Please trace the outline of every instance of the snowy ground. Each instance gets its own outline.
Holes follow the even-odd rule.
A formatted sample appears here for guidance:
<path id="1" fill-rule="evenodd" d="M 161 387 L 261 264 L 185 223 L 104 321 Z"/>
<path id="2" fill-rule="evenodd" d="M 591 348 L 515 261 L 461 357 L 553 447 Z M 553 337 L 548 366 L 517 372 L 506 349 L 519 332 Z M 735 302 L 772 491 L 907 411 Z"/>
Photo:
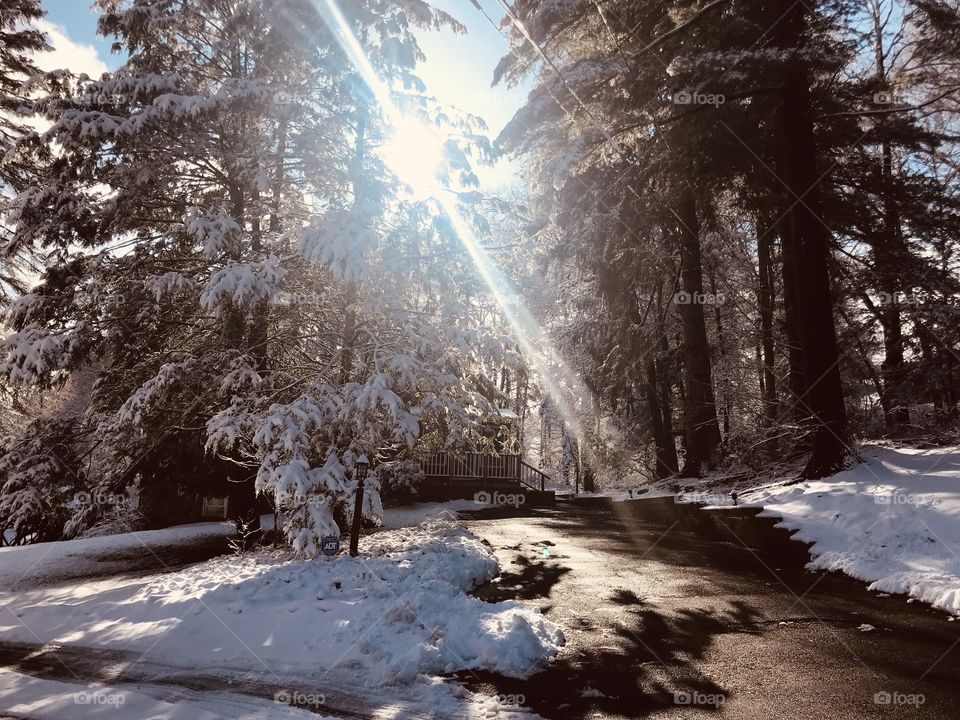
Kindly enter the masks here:
<path id="1" fill-rule="evenodd" d="M 0 668 L 0 712 L 42 720 L 61 720 L 69 718 L 124 720 L 233 720 L 240 718 L 247 720 L 324 720 L 323 716 L 306 709 L 268 699 L 228 693 L 192 693 L 171 693 L 169 688 L 149 687 L 133 690 L 123 686 L 47 680 Z M 331 715 L 326 720 L 335 720 Z"/>
<path id="2" fill-rule="evenodd" d="M 179 545 L 185 546 L 208 540 L 226 538 L 236 533 L 233 523 L 207 522 L 179 526 L 158 530 L 143 531 L 15 547 L 0 547 L 0 588 L 11 589 L 50 582 L 107 574 L 128 569 L 131 555 L 157 553 L 163 549 Z"/>
<path id="3" fill-rule="evenodd" d="M 903 593 L 960 616 L 960 447 L 925 450 L 866 447 L 862 452 L 864 463 L 829 478 L 792 485 L 776 484 L 743 494 L 741 502 L 765 507 L 763 514 L 783 517 L 780 526 L 797 530 L 794 539 L 812 542 L 813 568 L 840 571 L 870 583 L 869 589 L 884 593 Z"/>
<path id="4" fill-rule="evenodd" d="M 383 525 L 384 529 L 395 529 L 408 526 L 413 526 L 430 519 L 455 520 L 459 511 L 476 511 L 484 507 L 471 499 L 460 499 L 443 502 L 426 502 L 386 508 L 384 512 Z"/>
<path id="5" fill-rule="evenodd" d="M 489 604 L 465 594 L 499 572 L 493 552 L 461 526 L 447 521 L 431 521 L 415 527 L 378 532 L 363 539 L 361 557 L 299 561 L 280 551 L 261 551 L 243 556 L 223 556 L 173 572 L 142 577 L 114 577 L 0 593 L 0 638 L 9 642 L 48 643 L 131 652 L 210 676 L 261 677 L 305 695 L 323 695 L 323 689 L 349 677 L 351 684 L 383 689 L 384 698 L 400 688 L 406 703 L 447 711 L 455 717 L 466 702 L 490 717 L 505 716 L 489 698 L 472 697 L 459 686 L 441 681 L 437 676 L 462 670 L 485 669 L 516 677 L 531 673 L 557 653 L 563 642 L 562 631 L 532 608 L 517 602 Z M 78 543 L 126 542 L 122 536 L 64 543 L 45 548 L 44 562 L 53 565 L 76 553 Z M 38 547 L 5 549 L 2 560 L 20 568 L 29 561 L 15 557 L 23 552 L 33 562 Z M 9 676 L 0 677 L 0 688 L 24 684 Z M 129 708 L 149 701 L 130 697 Z M 173 713 L 156 717 L 190 717 Z"/>

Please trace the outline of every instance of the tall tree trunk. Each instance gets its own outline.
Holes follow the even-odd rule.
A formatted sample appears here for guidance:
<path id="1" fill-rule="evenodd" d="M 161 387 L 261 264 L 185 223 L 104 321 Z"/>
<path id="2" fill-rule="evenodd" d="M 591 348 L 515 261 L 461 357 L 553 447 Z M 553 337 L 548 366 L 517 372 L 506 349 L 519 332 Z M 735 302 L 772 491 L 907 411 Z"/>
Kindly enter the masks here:
<path id="1" fill-rule="evenodd" d="M 718 365 L 721 370 L 721 377 L 719 383 L 722 390 L 721 396 L 723 401 L 721 406 L 722 426 L 722 437 L 726 438 L 730 432 L 730 418 L 732 414 L 732 408 L 726 363 L 726 344 L 722 320 L 721 305 L 714 275 L 712 271 L 709 275 L 710 291 L 713 301 L 714 318 L 717 336 L 718 358 Z"/>
<path id="2" fill-rule="evenodd" d="M 243 536 L 260 530 L 260 517 L 257 511 L 257 497 L 256 486 L 252 479 L 239 483 L 232 499 L 230 513 L 238 531 Z M 238 307 L 231 301 L 224 310 L 224 319 L 223 336 L 229 348 L 240 351 L 245 350 L 248 346 L 245 340 L 246 315 L 242 307 Z M 231 216 L 243 232 L 245 230 L 247 209 L 245 195 L 240 180 L 233 175 L 228 190 Z M 254 219 L 251 235 L 251 247 L 259 241 L 259 221 L 256 215 L 258 209 L 254 206 Z M 240 260 L 242 256 L 240 251 L 233 251 L 229 254 L 236 260 Z M 217 467 L 217 472 L 222 473 L 222 467 Z"/>
<path id="3" fill-rule="evenodd" d="M 351 279 L 347 285 L 344 301 L 344 321 L 341 340 L 342 345 L 341 362 L 341 383 L 347 382 L 353 363 L 354 346 L 356 341 L 356 317 L 355 306 L 358 298 L 357 283 Z M 355 152 L 355 160 L 357 177 L 353 182 L 354 203 L 359 203 L 360 187 L 361 182 L 359 177 L 362 172 L 362 164 L 364 156 L 365 130 L 365 120 L 362 116 L 358 123 Z"/>
<path id="4" fill-rule="evenodd" d="M 905 372 L 902 314 L 899 303 L 903 288 L 900 272 L 903 255 L 901 251 L 902 233 L 899 210 L 892 195 L 892 178 L 884 181 L 887 188 L 884 199 L 885 213 L 882 247 L 876 248 L 874 258 L 885 302 L 881 310 L 884 352 L 881 370 L 886 394 L 891 404 L 884 416 L 886 425 L 890 430 L 909 422 L 909 411 L 904 402 L 902 388 Z M 890 159 L 886 156 L 883 161 L 885 178 L 889 178 Z M 884 153 L 889 154 L 889 148 L 885 142 Z"/>
<path id="5" fill-rule="evenodd" d="M 656 359 L 650 356 L 646 363 L 646 377 L 645 390 L 655 448 L 656 460 L 655 476 L 659 479 L 676 474 L 678 470 L 678 460 L 671 426 L 664 420 L 671 410 L 663 407 L 659 391 L 660 381 Z"/>
<path id="6" fill-rule="evenodd" d="M 258 372 L 263 373 L 267 371 L 267 351 L 268 323 L 270 304 L 270 299 L 264 299 L 254 305 L 252 309 L 249 333 L 249 339 L 247 345 L 254 357 Z M 260 202 L 260 192 L 254 188 L 251 218 L 251 250 L 255 259 L 263 260 L 262 226 Z"/>
<path id="7" fill-rule="evenodd" d="M 276 151 L 271 189 L 272 194 L 268 232 L 275 237 L 282 229 L 280 210 L 280 202 L 284 179 L 284 159 L 286 150 L 288 121 L 285 116 L 278 125 Z M 255 357 L 258 371 L 262 373 L 268 371 L 268 331 L 270 316 L 270 299 L 259 302 L 253 309 L 249 334 L 249 346 Z M 254 213 L 252 231 L 252 249 L 256 259 L 263 259 L 262 224 L 262 212 L 260 206 L 260 192 L 254 189 Z"/>
<path id="8" fill-rule="evenodd" d="M 224 311 L 223 336 L 229 348 L 242 350 L 244 343 L 245 317 L 243 310 L 235 305 L 230 301 Z M 245 216 L 246 210 L 244 194 L 239 179 L 232 178 L 228 188 L 228 193 L 230 204 L 230 215 L 240 228 L 242 233 L 245 228 L 246 222 Z M 230 251 L 229 256 L 234 260 L 239 260 L 241 256 L 235 251 Z"/>
<path id="9" fill-rule="evenodd" d="M 681 268 L 681 286 L 685 296 L 678 305 L 682 320 L 685 398 L 685 419 L 687 439 L 687 454 L 681 475 L 685 477 L 699 476 L 707 468 L 714 467 L 720 434 L 713 391 L 709 344 L 707 338 L 703 305 L 703 280 L 698 216 L 693 192 L 685 187 L 681 191 L 678 208 Z"/>
<path id="10" fill-rule="evenodd" d="M 657 283 L 654 296 L 656 301 L 658 322 L 656 346 L 646 349 L 642 347 L 638 333 L 634 352 L 639 356 L 646 355 L 643 365 L 644 379 L 643 383 L 647 406 L 651 421 L 651 434 L 654 441 L 656 462 L 655 476 L 660 479 L 674 475 L 678 472 L 679 465 L 672 424 L 671 383 L 669 369 L 663 366 L 664 359 L 669 356 L 669 346 L 665 329 L 662 294 L 662 280 Z M 637 328 L 642 321 L 638 308 L 635 309 Z"/>
<path id="11" fill-rule="evenodd" d="M 881 370 L 886 397 L 885 422 L 888 430 L 909 422 L 909 412 L 903 401 L 902 390 L 904 379 L 904 349 L 901 312 L 898 299 L 903 289 L 901 270 L 904 254 L 903 233 L 893 174 L 893 155 L 891 143 L 887 135 L 888 122 L 882 117 L 877 122 L 881 137 L 881 183 L 884 214 L 882 233 L 874 252 L 875 267 L 880 287 L 886 301 L 881 313 L 883 334 L 884 354 Z M 879 2 L 870 5 L 874 35 L 875 71 L 882 87 L 887 90 L 887 73 L 885 57 L 882 9 Z"/>
<path id="12" fill-rule="evenodd" d="M 791 420 L 796 423 L 801 423 L 807 414 L 802 406 L 801 401 L 806 391 L 806 379 L 802 343 L 800 331 L 799 306 L 801 302 L 800 293 L 793 271 L 795 265 L 793 244 L 787 241 L 788 227 L 781 235 L 781 268 L 784 290 L 784 332 L 787 344 L 789 371 L 789 408 Z"/>
<path id="13" fill-rule="evenodd" d="M 245 232 L 246 220 L 246 199 L 238 167 L 231 167 L 228 171 L 228 184 L 227 189 L 231 217 L 241 229 L 241 234 Z M 245 317 L 242 309 L 229 302 L 224 312 L 223 336 L 229 348 L 242 350 L 244 343 Z M 234 39 L 230 48 L 230 77 L 238 79 L 245 77 L 246 73 L 245 58 L 238 42 Z M 239 132 L 241 136 L 246 130 L 246 117 L 242 113 L 239 118 Z M 241 260 L 241 254 L 235 250 L 227 254 L 234 260 Z"/>
<path id="14" fill-rule="evenodd" d="M 777 423 L 777 388 L 775 370 L 774 339 L 773 326 L 775 303 L 775 295 L 772 257 L 773 231 L 765 225 L 757 222 L 757 244 L 759 285 L 758 292 L 760 323 L 762 367 L 762 389 L 764 404 L 764 416 L 763 427 L 765 432 L 769 433 Z M 776 457 L 778 442 L 772 437 L 767 442 L 766 447 L 767 457 Z"/>
<path id="15" fill-rule="evenodd" d="M 903 289 L 901 270 L 905 255 L 900 213 L 895 194 L 892 160 L 892 148 L 886 138 L 882 143 L 882 171 L 884 218 L 882 237 L 874 255 L 876 270 L 886 302 L 882 310 L 884 357 L 881 368 L 884 385 L 891 406 L 885 416 L 887 428 L 894 429 L 900 425 L 909 423 L 909 411 L 904 403 L 902 389 L 905 371 L 902 315 L 899 302 Z"/>
<path id="16" fill-rule="evenodd" d="M 278 134 L 276 154 L 274 165 L 272 184 L 272 203 L 269 228 L 269 232 L 273 234 L 278 233 L 282 230 L 281 207 L 281 197 L 285 176 L 284 162 L 286 153 L 288 134 L 288 116 L 283 116 L 278 127 Z"/>
<path id="17" fill-rule="evenodd" d="M 813 430 L 812 453 L 802 473 L 802 478 L 817 478 L 832 474 L 845 467 L 851 457 L 847 419 L 839 366 L 839 360 L 828 268 L 829 252 L 828 233 L 820 218 L 821 196 L 816 166 L 817 150 L 814 134 L 807 67 L 801 53 L 806 21 L 806 5 L 788 0 L 781 0 L 780 9 L 785 18 L 778 27 L 785 49 L 792 54 L 786 65 L 779 112 L 784 181 L 792 196 L 787 199 L 791 205 L 784 242 L 791 252 L 785 252 L 785 276 L 791 276 L 797 290 L 797 316 L 803 352 L 806 388 L 800 399 L 802 408 L 808 413 Z"/>
<path id="18" fill-rule="evenodd" d="M 661 328 L 659 344 L 659 354 L 655 359 L 658 384 L 659 404 L 662 414 L 663 431 L 669 442 L 669 448 L 666 455 L 670 467 L 674 468 L 675 473 L 679 467 L 676 449 L 675 436 L 673 426 L 673 385 L 674 369 L 672 364 L 668 362 L 670 351 L 668 336 L 661 324 Z M 664 317 L 660 309 L 660 318 Z M 658 298 L 658 308 L 660 303 Z"/>

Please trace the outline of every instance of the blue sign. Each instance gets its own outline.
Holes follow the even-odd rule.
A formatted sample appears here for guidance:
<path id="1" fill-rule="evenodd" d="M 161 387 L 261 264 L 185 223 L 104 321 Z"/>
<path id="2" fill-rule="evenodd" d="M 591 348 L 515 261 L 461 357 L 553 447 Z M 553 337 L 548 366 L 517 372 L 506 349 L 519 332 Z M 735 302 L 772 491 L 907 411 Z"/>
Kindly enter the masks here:
<path id="1" fill-rule="evenodd" d="M 329 557 L 332 557 L 338 554 L 340 547 L 340 541 L 338 537 L 332 536 L 327 536 L 322 539 L 321 545 L 321 549 L 324 554 Z"/>

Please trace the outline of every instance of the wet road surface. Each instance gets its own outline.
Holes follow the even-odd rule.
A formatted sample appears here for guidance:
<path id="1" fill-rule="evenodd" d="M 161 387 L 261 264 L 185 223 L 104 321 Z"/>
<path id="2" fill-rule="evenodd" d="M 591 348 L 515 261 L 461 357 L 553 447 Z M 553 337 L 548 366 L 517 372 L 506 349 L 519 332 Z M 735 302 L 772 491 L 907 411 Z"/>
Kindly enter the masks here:
<path id="1" fill-rule="evenodd" d="M 474 690 L 504 697 L 507 702 L 518 699 L 545 718 L 835 718 L 960 718 L 960 624 L 921 604 L 866 592 L 864 583 L 840 575 L 806 571 L 807 548 L 749 508 L 706 512 L 668 498 L 616 503 L 602 501 L 537 510 L 521 517 L 497 510 L 475 515 L 466 522 L 472 531 L 491 543 L 502 563 L 502 576 L 476 594 L 490 600 L 521 599 L 535 604 L 565 629 L 567 645 L 559 658 L 545 670 L 520 680 L 465 672 L 458 677 Z"/>

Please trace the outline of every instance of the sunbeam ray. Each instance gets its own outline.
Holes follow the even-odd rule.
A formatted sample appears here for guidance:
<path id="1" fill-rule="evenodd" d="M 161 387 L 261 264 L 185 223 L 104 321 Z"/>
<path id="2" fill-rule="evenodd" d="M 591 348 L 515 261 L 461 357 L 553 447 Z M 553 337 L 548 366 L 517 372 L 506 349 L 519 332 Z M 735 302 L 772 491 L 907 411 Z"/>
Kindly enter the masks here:
<path id="1" fill-rule="evenodd" d="M 465 219 L 451 194 L 443 191 L 437 184 L 436 198 L 470 257 L 475 267 L 503 313 L 524 356 L 538 375 L 571 434 L 580 441 L 581 450 L 589 459 L 591 450 L 583 440 L 586 436 L 580 418 L 582 412 L 591 405 L 591 393 L 576 373 L 566 362 L 540 325 L 532 315 L 521 297 L 482 245 Z M 318 0 L 321 4 L 321 14 L 392 125 L 404 128 L 417 121 L 403 114 L 393 99 L 389 89 L 377 73 L 335 0 Z M 400 178 L 423 189 L 423 175 L 419 172 L 416 178 Z M 430 129 L 421 125 L 417 132 L 434 135 Z M 403 172 L 404 168 L 399 164 L 395 171 Z"/>

